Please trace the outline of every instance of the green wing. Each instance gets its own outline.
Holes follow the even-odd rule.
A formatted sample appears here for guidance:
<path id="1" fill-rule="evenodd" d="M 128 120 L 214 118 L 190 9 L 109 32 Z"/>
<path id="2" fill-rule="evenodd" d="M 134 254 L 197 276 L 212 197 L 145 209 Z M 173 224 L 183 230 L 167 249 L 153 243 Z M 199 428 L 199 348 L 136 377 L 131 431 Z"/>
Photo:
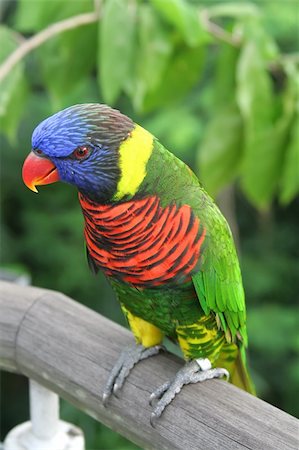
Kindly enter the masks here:
<path id="1" fill-rule="evenodd" d="M 245 346 L 247 342 L 245 321 L 246 317 L 244 294 L 240 270 L 235 248 L 231 233 L 227 223 L 217 206 L 205 191 L 197 178 L 188 167 L 165 148 L 159 141 L 155 140 L 152 155 L 147 165 L 147 175 L 141 188 L 145 193 L 148 186 L 154 186 L 155 193 L 160 197 L 163 206 L 169 204 L 174 201 L 179 204 L 188 204 L 199 218 L 202 225 L 205 229 L 206 233 L 200 271 L 193 276 L 193 282 L 202 308 L 206 315 L 214 312 L 219 325 L 224 331 L 229 342 L 237 337 L 243 340 Z"/>
<path id="2" fill-rule="evenodd" d="M 226 221 L 215 204 L 209 198 L 203 211 L 202 207 L 198 215 L 203 217 L 203 224 L 206 228 L 206 244 L 203 250 L 201 270 L 192 277 L 195 288 L 202 308 L 207 316 L 211 311 L 215 313 L 218 324 L 224 331 L 228 341 L 234 341 L 236 337 L 242 340 L 246 347 L 247 344 L 245 299 L 240 269 L 235 247 L 230 229 Z"/>

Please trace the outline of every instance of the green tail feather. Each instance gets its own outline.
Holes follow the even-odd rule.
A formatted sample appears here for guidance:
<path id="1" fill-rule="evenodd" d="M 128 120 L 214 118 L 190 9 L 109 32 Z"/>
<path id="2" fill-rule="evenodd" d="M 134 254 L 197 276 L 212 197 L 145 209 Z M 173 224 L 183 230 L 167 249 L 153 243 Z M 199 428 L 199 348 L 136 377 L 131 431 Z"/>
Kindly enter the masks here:
<path id="1" fill-rule="evenodd" d="M 233 366 L 230 373 L 231 377 L 230 378 L 230 382 L 236 386 L 248 392 L 253 395 L 256 395 L 255 387 L 252 381 L 248 372 L 246 361 L 245 349 L 241 348 L 238 353 L 237 357 Z"/>
<path id="2" fill-rule="evenodd" d="M 246 360 L 246 354 L 244 345 L 240 347 L 233 343 L 230 344 L 226 343 L 222 348 L 219 356 L 213 364 L 214 367 L 223 367 L 227 369 L 230 375 L 229 381 L 236 386 L 252 394 L 252 395 L 256 395 L 256 391 L 253 383 L 248 372 Z"/>

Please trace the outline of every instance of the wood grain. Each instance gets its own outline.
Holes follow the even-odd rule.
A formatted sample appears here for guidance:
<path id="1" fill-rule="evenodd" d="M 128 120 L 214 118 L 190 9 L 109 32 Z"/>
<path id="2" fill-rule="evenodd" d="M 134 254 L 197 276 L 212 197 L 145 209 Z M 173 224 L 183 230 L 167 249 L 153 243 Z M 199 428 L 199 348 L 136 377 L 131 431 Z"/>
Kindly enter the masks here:
<path id="1" fill-rule="evenodd" d="M 179 449 L 193 450 L 274 449 L 298 449 L 298 421 L 293 417 L 221 380 L 211 380 L 201 384 L 186 386 L 167 409 L 154 430 L 150 425 L 149 419 L 151 411 L 148 400 L 152 390 L 174 375 L 182 364 L 182 360 L 168 353 L 161 354 L 139 363 L 132 371 L 118 398 L 113 398 L 106 408 L 102 405 L 101 395 L 110 370 L 124 346 L 133 343 L 133 338 L 128 331 L 91 310 L 59 293 L 28 287 L 21 287 L 2 282 L 0 290 L 0 360 L 2 369 L 17 371 L 43 384 L 88 414 L 146 449 L 172 450 Z"/>

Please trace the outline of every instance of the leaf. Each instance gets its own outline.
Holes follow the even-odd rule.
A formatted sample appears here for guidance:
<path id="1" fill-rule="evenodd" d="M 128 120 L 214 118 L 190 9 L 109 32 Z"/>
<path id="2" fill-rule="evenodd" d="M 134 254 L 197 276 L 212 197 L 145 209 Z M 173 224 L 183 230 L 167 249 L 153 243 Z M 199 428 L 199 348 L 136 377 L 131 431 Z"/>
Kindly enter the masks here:
<path id="1" fill-rule="evenodd" d="M 262 6 L 263 20 L 264 30 L 268 30 L 268 33 L 276 40 L 283 50 L 290 54 L 298 52 L 298 2 L 294 1 L 285 1 L 282 6 L 281 2 L 273 1 L 264 1 L 261 6 Z"/>
<path id="2" fill-rule="evenodd" d="M 5 78 L 1 81 L 0 100 L 0 115 L 4 115 L 7 106 L 10 100 L 10 98 L 20 79 L 22 74 L 23 65 L 20 63 L 15 66 Z M 18 46 L 16 38 L 12 30 L 4 26 L 0 26 L 0 40 L 1 44 L 0 49 L 0 62 L 6 61 L 6 59 Z"/>
<path id="3" fill-rule="evenodd" d="M 158 112 L 152 117 L 146 121 L 144 125 L 146 129 L 150 130 L 154 135 L 158 137 L 165 147 L 168 148 L 179 157 L 184 159 L 192 157 L 194 154 L 194 149 L 199 139 L 202 132 L 202 124 L 200 120 L 194 112 L 184 106 L 179 106 L 177 107 L 164 109 Z"/>
<path id="4" fill-rule="evenodd" d="M 99 30 L 99 36 L 100 40 L 99 44 L 100 50 L 98 57 L 98 81 L 105 101 L 109 104 L 113 104 L 119 96 L 120 92 L 132 75 L 133 59 L 133 55 L 135 47 L 136 18 L 137 6 L 134 0 L 125 1 L 121 0 L 109 0 L 104 5 L 102 17 Z"/>
<path id="5" fill-rule="evenodd" d="M 213 196 L 217 194 L 221 188 L 230 182 L 235 177 L 240 164 L 242 153 L 242 138 L 243 130 L 242 121 L 239 110 L 234 103 L 230 104 L 217 111 L 216 115 L 212 119 L 208 124 L 200 148 L 198 155 L 198 162 L 200 178 L 208 192 Z"/>
<path id="6" fill-rule="evenodd" d="M 37 52 L 41 68 L 42 77 L 50 93 L 55 109 L 61 108 L 64 102 L 64 98 L 69 96 L 72 91 L 77 89 L 78 84 L 88 76 L 96 66 L 96 48 L 97 24 L 91 24 L 80 28 L 80 30 L 70 30 L 52 39 L 43 45 Z"/>
<path id="7" fill-rule="evenodd" d="M 244 122 L 245 137 L 244 152 L 244 158 L 242 166 L 242 178 L 241 182 L 243 190 L 249 199 L 255 206 L 262 207 L 266 207 L 271 200 L 277 185 L 279 166 L 281 162 L 281 150 L 277 144 L 275 137 L 274 120 L 273 116 L 274 104 L 271 81 L 267 72 L 265 62 L 256 44 L 252 41 L 246 41 L 241 51 L 237 69 L 237 100 Z"/>
<path id="8" fill-rule="evenodd" d="M 191 48 L 185 45 L 180 44 L 175 47 L 173 52 L 173 56 L 170 61 L 165 70 L 164 75 L 156 89 L 146 95 L 144 102 L 144 110 L 149 111 L 162 106 L 176 102 L 190 91 L 200 80 L 204 60 L 205 50 L 205 46 L 200 46 L 196 48 Z"/>
<path id="9" fill-rule="evenodd" d="M 238 18 L 244 16 L 247 18 L 250 16 L 254 16 L 255 17 L 260 15 L 261 13 L 260 9 L 255 5 L 251 3 L 229 2 L 227 3 L 222 3 L 210 6 L 207 7 L 209 17 L 218 17 L 216 16 L 229 17 Z"/>
<path id="10" fill-rule="evenodd" d="M 239 55 L 239 49 L 227 44 L 223 44 L 219 47 L 219 51 L 217 55 L 215 73 L 215 80 L 213 84 L 214 99 L 214 103 L 217 107 L 225 105 L 229 103 L 233 100 L 235 96 L 236 82 L 236 67 Z"/>
<path id="11" fill-rule="evenodd" d="M 265 61 L 263 60 L 259 50 L 253 41 L 247 41 L 241 51 L 237 69 L 237 97 L 239 105 L 245 119 L 254 120 L 256 125 L 260 128 L 263 128 L 263 122 L 271 123 L 272 113 L 272 90 L 270 80 L 267 73 Z M 254 114 L 258 112 L 258 117 Z"/>
<path id="12" fill-rule="evenodd" d="M 264 24 L 262 20 L 262 16 L 257 17 L 249 16 L 243 16 L 238 23 L 239 33 L 242 33 L 244 42 L 247 43 L 251 42 L 255 45 L 258 50 L 260 56 L 265 62 L 276 61 L 279 55 L 279 50 L 277 45 L 271 34 L 266 30 Z"/>
<path id="13" fill-rule="evenodd" d="M 136 64 L 135 71 L 135 76 L 128 80 L 126 90 L 131 97 L 136 110 L 142 109 L 143 102 L 145 94 L 154 90 L 160 81 L 169 60 L 173 44 L 169 33 L 162 24 L 161 20 L 152 8 L 146 4 L 141 4 L 139 11 L 138 34 L 139 40 L 137 54 L 135 60 Z"/>
<path id="14" fill-rule="evenodd" d="M 245 136 L 244 151 L 244 159 L 242 169 L 242 187 L 249 200 L 256 206 L 262 208 L 268 207 L 278 190 L 281 176 L 281 167 L 283 162 L 288 133 L 294 112 L 296 93 L 291 83 L 285 83 L 284 89 L 274 96 L 274 86 L 270 76 L 269 65 L 269 59 L 276 55 L 275 48 L 271 46 L 271 39 L 266 39 L 264 32 L 260 31 L 260 25 L 250 21 L 247 25 L 245 34 L 248 38 L 241 51 L 237 71 L 238 84 L 237 89 L 237 99 L 244 121 Z M 275 69 L 274 65 L 270 66 L 273 75 Z M 249 38 L 248 29 L 252 34 Z"/>
<path id="15" fill-rule="evenodd" d="M 15 130 L 18 123 L 19 119 L 23 112 L 23 107 L 27 91 L 27 86 L 23 75 L 24 67 L 23 61 L 14 66 L 14 67 L 6 77 L 0 82 L 0 129 L 8 136 L 10 140 L 13 140 L 15 136 Z M 18 46 L 18 44 L 15 33 L 7 27 L 3 26 L 0 26 L 0 40 L 1 44 L 0 49 L 0 63 L 4 61 Z"/>
<path id="16" fill-rule="evenodd" d="M 199 16 L 199 9 L 187 3 L 189 2 L 182 0 L 151 0 L 152 4 L 165 20 L 179 30 L 184 38 L 186 43 L 191 46 L 196 46 L 201 43 L 209 41 L 210 37 L 207 32 L 203 28 Z"/>
<path id="17" fill-rule="evenodd" d="M 283 106 L 283 114 L 278 123 L 279 128 L 284 135 L 287 135 L 290 127 L 289 137 L 290 135 L 289 141 L 286 146 L 285 158 L 283 164 L 281 180 L 280 202 L 283 204 L 289 203 L 299 192 L 299 107 L 298 103 L 299 81 L 299 75 L 296 63 L 287 61 L 284 68 L 287 75 L 287 85 L 285 92 Z"/>
<path id="18" fill-rule="evenodd" d="M 46 86 L 50 93 L 54 109 L 59 109 L 64 103 L 64 97 L 69 95 L 70 92 L 77 89 L 77 85 L 96 65 L 95 55 L 96 51 L 96 25 L 93 24 L 65 32 L 51 39 L 36 50 L 37 60 L 38 63 L 37 68 L 41 67 L 41 75 Z M 38 31 L 43 28 L 54 22 L 92 10 L 93 4 L 91 0 L 80 0 L 76 1 L 60 0 L 58 6 L 57 2 L 53 2 L 42 0 L 33 1 L 29 0 L 21 0 L 18 5 L 15 19 L 17 29 L 26 32 Z"/>
<path id="19" fill-rule="evenodd" d="M 18 127 L 20 122 L 20 119 L 24 113 L 24 106 L 26 101 L 28 97 L 28 85 L 24 77 L 22 76 L 11 94 L 10 100 L 6 108 L 4 116 L 0 116 L 0 129 L 5 133 L 11 144 L 16 144 L 17 134 Z"/>
<path id="20" fill-rule="evenodd" d="M 250 345 L 268 353 L 271 358 L 274 356 L 276 360 L 281 357 L 288 355 L 290 351 L 297 352 L 298 350 L 297 340 L 298 322 L 298 316 L 296 307 L 281 307 L 275 304 L 269 304 L 260 306 L 248 311 L 248 328 L 250 339 Z"/>
<path id="21" fill-rule="evenodd" d="M 14 25 L 17 30 L 25 33 L 28 32 L 40 31 L 47 26 L 52 23 L 84 12 L 93 10 L 93 4 L 92 0 L 78 0 L 74 1 L 66 0 L 53 1 L 45 0 L 19 0 L 15 16 Z"/>
<path id="22" fill-rule="evenodd" d="M 286 157 L 283 165 L 280 198 L 281 204 L 286 204 L 293 200 L 299 192 L 299 112 L 297 111 L 296 121 L 294 120 L 289 146 L 287 148 L 286 153 Z"/>

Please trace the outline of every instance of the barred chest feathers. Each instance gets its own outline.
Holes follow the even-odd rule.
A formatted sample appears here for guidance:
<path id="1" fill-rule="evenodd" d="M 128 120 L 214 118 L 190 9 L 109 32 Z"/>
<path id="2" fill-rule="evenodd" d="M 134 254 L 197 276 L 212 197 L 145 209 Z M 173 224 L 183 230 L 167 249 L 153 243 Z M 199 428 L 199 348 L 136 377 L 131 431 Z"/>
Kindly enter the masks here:
<path id="1" fill-rule="evenodd" d="M 174 203 L 162 208 L 158 196 L 148 196 L 141 199 L 103 205 L 97 204 L 80 194 L 79 198 L 85 220 L 84 234 L 89 254 L 97 268 L 103 270 L 106 276 L 111 276 L 139 288 L 154 287 L 166 284 L 176 284 L 185 282 L 190 280 L 191 274 L 198 270 L 198 265 L 200 261 L 201 247 L 205 238 L 205 230 L 188 205 L 178 206 Z"/>

